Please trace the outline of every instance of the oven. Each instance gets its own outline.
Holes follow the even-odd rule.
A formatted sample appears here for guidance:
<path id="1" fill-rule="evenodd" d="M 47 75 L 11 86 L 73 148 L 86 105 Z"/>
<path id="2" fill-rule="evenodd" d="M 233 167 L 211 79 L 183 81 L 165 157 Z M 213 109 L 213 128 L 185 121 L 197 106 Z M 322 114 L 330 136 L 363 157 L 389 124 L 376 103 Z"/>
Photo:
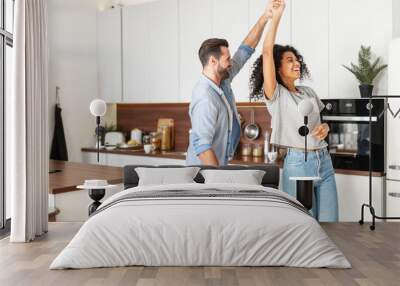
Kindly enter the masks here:
<path id="1" fill-rule="evenodd" d="M 330 99 L 326 100 L 322 100 L 325 105 L 324 109 L 321 113 L 321 120 L 329 125 L 330 129 L 330 133 L 326 139 L 331 156 L 334 168 L 341 169 L 358 170 L 367 171 L 369 166 L 369 142 L 371 139 L 372 167 L 372 171 L 384 171 L 385 131 L 385 114 L 384 109 L 386 104 L 384 99 L 372 99 L 371 114 L 371 130 L 372 136 L 369 136 L 369 107 L 370 109 L 369 99 Z"/>

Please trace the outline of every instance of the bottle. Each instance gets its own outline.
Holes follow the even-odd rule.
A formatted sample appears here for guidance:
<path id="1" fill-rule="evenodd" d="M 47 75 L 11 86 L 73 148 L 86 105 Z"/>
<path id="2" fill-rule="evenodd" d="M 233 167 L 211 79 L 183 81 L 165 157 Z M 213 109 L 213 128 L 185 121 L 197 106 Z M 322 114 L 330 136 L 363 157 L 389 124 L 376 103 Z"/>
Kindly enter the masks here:
<path id="1" fill-rule="evenodd" d="M 161 150 L 163 151 L 167 151 L 171 149 L 171 144 L 170 131 L 170 127 L 165 125 L 166 126 L 161 126 Z"/>
<path id="2" fill-rule="evenodd" d="M 265 162 L 268 162 L 269 144 L 270 138 L 270 133 L 267 129 L 264 134 L 264 156 Z"/>

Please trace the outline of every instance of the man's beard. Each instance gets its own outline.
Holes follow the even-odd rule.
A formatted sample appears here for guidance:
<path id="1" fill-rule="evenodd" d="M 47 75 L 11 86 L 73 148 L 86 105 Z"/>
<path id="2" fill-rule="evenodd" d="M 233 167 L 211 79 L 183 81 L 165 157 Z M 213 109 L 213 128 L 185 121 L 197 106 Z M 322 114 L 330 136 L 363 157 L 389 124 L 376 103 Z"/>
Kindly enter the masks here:
<path id="1" fill-rule="evenodd" d="M 230 68 L 223 68 L 219 66 L 217 69 L 218 74 L 221 79 L 221 80 L 225 80 L 225 79 L 229 78 L 230 74 L 229 73 Z"/>

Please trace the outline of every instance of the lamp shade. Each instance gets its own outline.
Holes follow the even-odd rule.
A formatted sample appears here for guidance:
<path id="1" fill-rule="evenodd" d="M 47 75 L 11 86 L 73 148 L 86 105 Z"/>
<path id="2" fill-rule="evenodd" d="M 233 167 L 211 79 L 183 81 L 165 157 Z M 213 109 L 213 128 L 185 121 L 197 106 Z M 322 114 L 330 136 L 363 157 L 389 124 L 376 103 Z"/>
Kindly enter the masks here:
<path id="1" fill-rule="evenodd" d="M 313 109 L 313 103 L 308 99 L 303 99 L 298 105 L 298 109 L 299 113 L 303 116 L 308 116 L 312 113 Z"/>
<path id="2" fill-rule="evenodd" d="M 93 116 L 104 116 L 106 112 L 107 108 L 105 101 L 100 99 L 94 99 L 90 104 L 90 111 Z"/>

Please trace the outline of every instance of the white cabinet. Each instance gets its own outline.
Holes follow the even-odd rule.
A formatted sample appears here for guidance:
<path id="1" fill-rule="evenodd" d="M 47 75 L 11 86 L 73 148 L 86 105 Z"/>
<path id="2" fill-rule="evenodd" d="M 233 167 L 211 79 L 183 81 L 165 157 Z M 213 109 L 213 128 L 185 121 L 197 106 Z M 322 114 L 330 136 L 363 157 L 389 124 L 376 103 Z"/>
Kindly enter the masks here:
<path id="1" fill-rule="evenodd" d="M 100 160 L 100 165 L 105 165 L 119 167 L 123 167 L 127 165 L 185 165 L 185 160 L 174 159 L 157 157 L 144 156 L 126 155 L 115 154 L 109 153 L 101 153 Z M 93 164 L 97 164 L 97 154 L 92 152 L 83 152 L 83 162 Z"/>
<path id="2" fill-rule="evenodd" d="M 99 153 L 99 163 L 97 160 L 97 153 L 87 152 L 82 152 L 82 161 L 89 164 L 105 165 L 109 164 L 107 162 L 107 154 L 101 153 Z"/>
<path id="3" fill-rule="evenodd" d="M 300 83 L 312 87 L 321 99 L 329 98 L 329 35 L 327 32 L 329 29 L 329 1 L 309 0 L 306 1 L 293 1 L 292 8 L 292 41 L 293 45 L 302 55 L 311 75 L 310 79 Z"/>
<path id="4" fill-rule="evenodd" d="M 360 176 L 337 174 L 335 176 L 337 185 L 339 212 L 339 221 L 359 221 L 361 217 L 361 206 L 365 203 L 369 203 L 369 176 Z M 384 196 L 385 192 L 384 183 L 384 177 L 372 177 L 372 188 L 373 192 L 372 201 L 376 215 L 381 216 L 385 215 L 385 207 Z M 369 209 L 365 207 L 364 212 L 364 221 L 372 221 Z"/>
<path id="5" fill-rule="evenodd" d="M 112 9 L 97 12 L 97 63 L 98 79 L 99 97 L 110 103 L 118 102 L 122 102 L 122 52 L 121 47 L 122 43 L 121 34 L 121 7 L 117 7 Z"/>
<path id="6" fill-rule="evenodd" d="M 399 147 L 400 139 L 400 134 L 399 130 L 400 124 L 399 114 L 395 119 L 388 110 L 387 119 L 387 131 L 386 152 L 387 150 L 386 162 L 387 178 L 390 179 L 400 180 L 400 151 Z M 388 101 L 390 109 L 395 113 L 400 110 L 400 99 L 389 99 Z"/>
<path id="7" fill-rule="evenodd" d="M 329 33 L 329 85 L 331 98 L 344 98 L 359 97 L 358 83 L 353 75 L 342 67 L 342 64 L 348 65 L 352 62 L 357 63 L 358 59 L 358 52 L 361 45 L 370 46 L 375 54 L 382 57 L 384 63 L 387 63 L 388 45 L 392 37 L 392 1 L 387 0 L 379 1 L 379 7 L 376 0 L 331 0 L 329 3 L 329 30 L 326 32 Z M 380 84 L 374 87 L 374 94 L 385 94 L 387 91 L 387 78 L 385 70 L 378 78 Z M 313 41 L 311 37 L 308 37 L 310 41 Z M 315 45 L 319 45 L 319 43 L 315 41 Z"/>
<path id="8" fill-rule="evenodd" d="M 249 32 L 249 7 L 248 0 L 235 0 L 234 3 L 230 0 L 214 0 L 213 5 L 213 16 L 212 20 L 213 26 L 213 33 L 214 37 L 226 39 L 229 42 L 231 55 L 232 56 Z M 247 63 L 232 82 L 232 88 L 237 101 L 249 101 L 249 91 L 248 87 L 249 77 L 249 67 L 250 63 Z M 255 58 L 251 58 L 248 62 L 253 62 Z"/>
<path id="9" fill-rule="evenodd" d="M 388 217 L 400 217 L 400 181 L 393 181 L 387 180 L 386 183 L 386 207 L 387 213 L 386 213 Z"/>
<path id="10" fill-rule="evenodd" d="M 147 24 L 148 10 L 147 5 L 135 5 L 123 8 L 122 19 L 123 49 L 123 86 L 124 102 L 134 102 L 138 103 L 143 102 L 150 102 L 149 93 L 149 74 L 148 70 L 150 69 L 148 62 L 150 55 L 148 48 L 149 39 L 148 38 Z"/>
<path id="11" fill-rule="evenodd" d="M 148 49 L 149 53 L 148 61 L 149 85 L 149 95 L 152 102 L 179 102 L 179 92 L 178 55 L 179 51 L 178 38 L 178 24 L 179 20 L 178 11 L 178 0 L 164 0 L 149 3 L 148 6 L 150 12 L 148 17 L 147 32 L 149 35 Z"/>
<path id="12" fill-rule="evenodd" d="M 123 58 L 124 64 L 123 68 L 124 102 L 175 102 L 179 101 L 179 95 L 178 54 L 179 50 L 178 46 L 178 0 L 164 0 L 138 5 L 129 6 L 124 8 L 123 17 Z"/>
<path id="13" fill-rule="evenodd" d="M 189 102 L 191 98 L 192 90 L 196 83 L 199 79 L 202 71 L 202 67 L 198 55 L 198 51 L 203 41 L 212 37 L 212 0 L 185 0 L 179 2 L 179 17 L 180 21 L 179 26 L 179 54 L 180 76 L 179 80 L 180 84 L 179 89 L 180 97 L 180 101 L 185 102 Z"/>

